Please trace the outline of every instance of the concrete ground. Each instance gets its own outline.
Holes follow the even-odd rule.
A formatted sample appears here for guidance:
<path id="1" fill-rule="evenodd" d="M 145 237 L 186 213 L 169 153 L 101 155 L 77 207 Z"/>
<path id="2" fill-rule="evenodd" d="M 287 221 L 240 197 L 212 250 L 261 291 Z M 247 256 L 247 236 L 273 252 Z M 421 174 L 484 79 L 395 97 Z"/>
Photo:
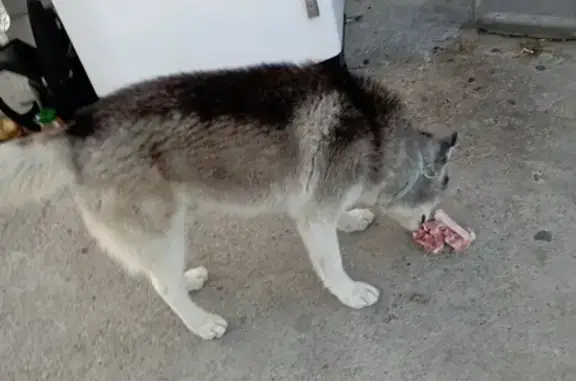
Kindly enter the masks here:
<path id="1" fill-rule="evenodd" d="M 543 43 L 541 55 L 522 54 L 523 40 L 461 32 L 457 26 L 466 19 L 467 1 L 396 0 L 387 2 L 349 1 L 349 16 L 362 15 L 349 25 L 347 47 L 349 64 L 381 79 L 406 95 L 423 127 L 432 130 L 459 130 L 461 139 L 452 170 L 454 196 L 443 205 L 461 222 L 474 228 L 479 239 L 467 253 L 430 258 L 412 245 L 408 236 L 383 218 L 367 232 L 341 236 L 346 265 L 354 277 L 374 283 L 382 290 L 382 299 L 375 307 L 357 312 L 343 307 L 318 285 L 300 243 L 289 223 L 281 217 L 243 221 L 223 216 L 205 216 L 195 226 L 199 229 L 190 247 L 199 254 L 193 263 L 206 265 L 211 273 L 209 285 L 194 297 L 202 305 L 225 316 L 230 322 L 230 332 L 219 341 L 203 343 L 190 334 L 145 281 L 129 278 L 97 248 L 86 233 L 67 194 L 47 204 L 1 213 L 0 300 L 0 379 L 19 381 L 43 380 L 130 381 L 236 381 L 244 380 L 309 381 L 427 381 L 576 380 L 576 245 L 575 226 L 576 100 L 576 44 Z M 4 79 L 0 86 L 4 93 L 10 82 Z"/>

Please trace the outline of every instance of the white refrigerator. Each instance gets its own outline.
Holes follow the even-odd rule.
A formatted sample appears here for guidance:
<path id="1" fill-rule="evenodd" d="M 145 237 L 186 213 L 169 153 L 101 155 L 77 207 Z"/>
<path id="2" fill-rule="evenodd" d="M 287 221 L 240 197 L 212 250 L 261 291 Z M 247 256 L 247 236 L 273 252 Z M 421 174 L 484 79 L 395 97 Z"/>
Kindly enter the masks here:
<path id="1" fill-rule="evenodd" d="M 320 62 L 339 55 L 342 51 L 344 16 L 344 0 L 159 0 L 155 1 L 139 0 L 52 0 L 53 3 L 98 96 L 103 96 L 123 86 L 156 76 L 198 70 L 209 70 L 275 62 Z"/>

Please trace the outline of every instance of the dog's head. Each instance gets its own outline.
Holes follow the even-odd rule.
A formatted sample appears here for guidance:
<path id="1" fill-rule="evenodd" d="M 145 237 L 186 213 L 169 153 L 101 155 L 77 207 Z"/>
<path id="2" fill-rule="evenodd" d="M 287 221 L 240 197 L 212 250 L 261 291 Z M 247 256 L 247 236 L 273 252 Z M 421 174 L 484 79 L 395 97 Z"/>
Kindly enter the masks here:
<path id="1" fill-rule="evenodd" d="M 427 133 L 420 133 L 421 143 L 417 145 L 415 152 L 407 152 L 410 164 L 403 168 L 402 182 L 396 185 L 396 189 L 390 194 L 385 195 L 386 202 L 381 204 L 385 213 L 394 219 L 405 228 L 411 231 L 417 230 L 421 224 L 430 218 L 437 204 L 441 201 L 447 190 L 450 182 L 447 166 L 457 142 L 457 132 L 442 138 L 437 138 Z"/>

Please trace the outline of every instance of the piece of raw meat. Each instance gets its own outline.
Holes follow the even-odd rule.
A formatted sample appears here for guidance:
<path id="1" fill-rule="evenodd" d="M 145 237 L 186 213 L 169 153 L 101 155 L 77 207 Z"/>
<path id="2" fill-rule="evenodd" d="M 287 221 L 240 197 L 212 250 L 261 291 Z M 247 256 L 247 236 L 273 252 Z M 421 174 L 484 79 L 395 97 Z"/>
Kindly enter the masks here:
<path id="1" fill-rule="evenodd" d="M 428 253 L 433 254 L 439 254 L 444 248 L 447 245 L 455 251 L 460 252 L 467 250 L 475 239 L 475 235 L 471 230 L 461 227 L 442 210 L 437 210 L 434 214 L 434 218 L 422 224 L 420 228 L 413 234 L 413 240 Z"/>
<path id="2" fill-rule="evenodd" d="M 419 229 L 413 233 L 413 238 L 416 243 L 420 246 L 428 253 L 433 254 L 437 254 L 441 252 L 445 247 L 444 236 L 444 228 L 441 224 L 437 222 L 432 220 L 425 223 L 421 225 Z"/>

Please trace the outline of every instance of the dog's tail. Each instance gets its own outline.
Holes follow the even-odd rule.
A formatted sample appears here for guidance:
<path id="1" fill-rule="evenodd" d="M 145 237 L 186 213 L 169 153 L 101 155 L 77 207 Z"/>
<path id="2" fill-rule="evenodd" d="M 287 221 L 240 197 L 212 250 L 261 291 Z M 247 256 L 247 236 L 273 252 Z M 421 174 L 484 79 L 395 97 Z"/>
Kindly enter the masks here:
<path id="1" fill-rule="evenodd" d="M 64 130 L 51 130 L 0 144 L 0 204 L 20 205 L 30 201 L 37 201 L 46 199 L 53 194 L 76 181 L 76 172 L 71 157 L 71 141 Z"/>

